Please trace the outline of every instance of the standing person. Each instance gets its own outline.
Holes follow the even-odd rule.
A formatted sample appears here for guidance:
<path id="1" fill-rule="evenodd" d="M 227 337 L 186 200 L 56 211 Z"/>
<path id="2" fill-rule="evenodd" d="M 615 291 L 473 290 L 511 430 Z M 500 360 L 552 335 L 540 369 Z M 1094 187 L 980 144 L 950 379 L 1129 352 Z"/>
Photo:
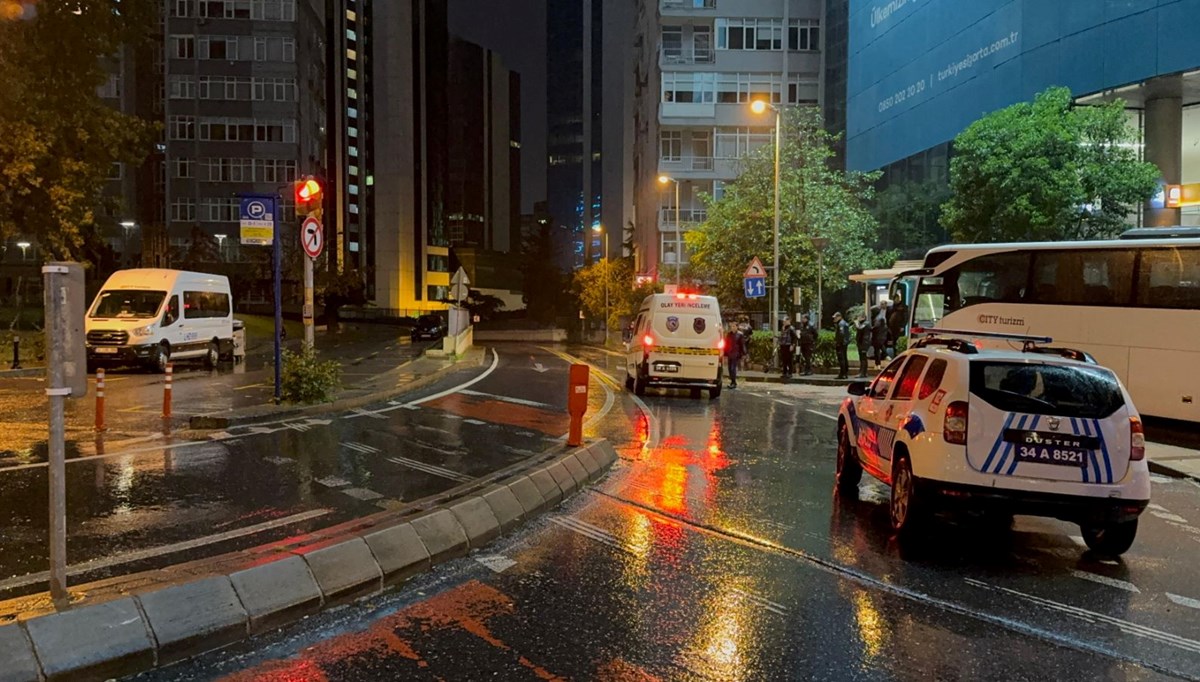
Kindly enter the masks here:
<path id="1" fill-rule="evenodd" d="M 731 323 L 727 334 L 725 338 L 725 344 L 724 353 L 726 357 L 730 381 L 728 388 L 733 389 L 737 389 L 737 378 L 738 366 L 742 358 L 743 344 L 743 335 L 736 324 Z"/>
<path id="2" fill-rule="evenodd" d="M 908 308 L 901 295 L 897 294 L 896 298 L 890 309 L 888 314 L 889 342 L 889 346 L 892 350 L 892 356 L 894 356 L 896 345 L 900 339 L 905 335 L 908 319 Z"/>
<path id="3" fill-rule="evenodd" d="M 741 369 L 745 370 L 749 370 L 751 361 L 750 346 L 753 330 L 752 326 L 748 317 L 743 315 L 738 325 L 738 329 L 741 334 Z"/>
<path id="4" fill-rule="evenodd" d="M 801 329 L 799 333 L 799 341 L 800 349 L 803 359 L 803 375 L 808 376 L 813 375 L 813 366 L 812 361 L 817 338 L 816 331 L 813 327 L 808 316 L 806 314 L 803 318 Z"/>
<path id="5" fill-rule="evenodd" d="M 840 312 L 834 312 L 833 319 L 835 326 L 835 347 L 839 365 L 839 373 L 836 378 L 839 379 L 847 379 L 849 374 L 848 347 L 852 337 L 850 326 L 843 318 Z"/>
<path id="6" fill-rule="evenodd" d="M 780 340 L 780 352 L 783 378 L 790 378 L 794 371 L 793 363 L 795 342 L 795 333 L 790 321 L 784 320 Z"/>
<path id="7" fill-rule="evenodd" d="M 886 318 L 886 307 L 882 302 L 875 311 L 872 327 L 873 336 L 872 341 L 876 369 L 880 368 L 883 360 L 886 356 L 886 351 L 888 339 L 888 328 Z"/>
<path id="8" fill-rule="evenodd" d="M 859 373 L 857 378 L 866 378 L 868 375 L 868 355 L 872 345 L 872 339 L 873 335 L 871 327 L 867 321 L 866 315 L 860 315 L 855 325 L 856 337 L 856 347 L 859 358 Z"/>

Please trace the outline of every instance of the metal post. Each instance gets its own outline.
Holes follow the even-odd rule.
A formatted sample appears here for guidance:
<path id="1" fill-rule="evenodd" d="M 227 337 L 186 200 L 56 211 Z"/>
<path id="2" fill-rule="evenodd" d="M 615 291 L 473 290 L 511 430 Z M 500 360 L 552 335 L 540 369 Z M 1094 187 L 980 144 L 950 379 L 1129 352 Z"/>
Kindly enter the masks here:
<path id="1" fill-rule="evenodd" d="M 314 317 L 314 263 L 313 259 L 306 255 L 302 257 L 304 268 L 304 305 L 303 309 L 304 339 L 305 346 L 310 349 L 314 347 L 315 338 Z"/>
<path id="2" fill-rule="evenodd" d="M 681 269 L 682 253 L 680 233 L 681 228 L 680 195 L 680 183 L 678 179 L 675 179 L 675 209 L 676 263 L 676 279 L 675 283 L 678 288 L 681 282 Z"/>
<path id="3" fill-rule="evenodd" d="M 20 339 L 19 335 L 14 334 L 12 338 L 13 348 L 13 356 L 11 365 L 11 369 L 15 370 L 21 368 L 20 359 Z"/>
<path id="4" fill-rule="evenodd" d="M 278 193 L 275 197 L 275 210 L 274 233 L 272 241 L 273 257 L 274 334 L 274 401 L 278 404 L 282 399 L 282 338 L 281 340 L 283 326 L 282 315 L 282 241 L 281 237 L 282 211 L 282 198 Z"/>
<path id="5" fill-rule="evenodd" d="M 773 247 L 773 282 L 771 300 L 771 331 L 773 335 L 778 333 L 779 288 L 780 270 L 780 247 L 781 201 L 780 195 L 781 165 L 781 140 L 782 108 L 777 106 L 776 111 L 775 136 L 774 202 Z"/>
<path id="6" fill-rule="evenodd" d="M 172 394 L 173 372 L 173 364 L 168 362 L 165 369 L 164 382 L 163 405 L 162 414 L 162 418 L 168 420 L 172 417 Z"/>
<path id="7" fill-rule="evenodd" d="M 102 368 L 98 368 L 95 373 L 96 383 L 96 395 L 95 418 L 94 429 L 98 434 L 106 430 L 105 417 L 105 370 Z"/>
<path id="8" fill-rule="evenodd" d="M 819 330 L 824 318 L 823 317 L 823 248 L 818 251 L 818 292 L 817 297 L 818 301 L 818 320 L 817 329 Z"/>
<path id="9" fill-rule="evenodd" d="M 605 265 L 605 345 L 608 346 L 609 342 L 609 330 L 611 314 L 609 292 L 611 273 L 611 266 L 608 236 L 608 227 L 604 228 L 604 249 L 605 255 L 604 259 Z"/>

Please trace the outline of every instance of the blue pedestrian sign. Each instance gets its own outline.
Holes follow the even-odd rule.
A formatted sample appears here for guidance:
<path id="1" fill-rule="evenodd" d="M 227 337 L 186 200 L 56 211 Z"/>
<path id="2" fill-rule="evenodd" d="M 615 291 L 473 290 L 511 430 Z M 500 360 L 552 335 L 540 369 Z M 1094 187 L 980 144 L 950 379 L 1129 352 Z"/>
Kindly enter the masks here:
<path id="1" fill-rule="evenodd" d="M 256 245 L 263 246 L 272 244 L 275 233 L 275 197 L 263 195 L 243 195 L 240 199 L 240 240 L 243 245 Z"/>
<path id="2" fill-rule="evenodd" d="M 744 293 L 747 298 L 757 298 L 766 296 L 766 270 L 758 257 L 754 257 L 744 273 Z"/>

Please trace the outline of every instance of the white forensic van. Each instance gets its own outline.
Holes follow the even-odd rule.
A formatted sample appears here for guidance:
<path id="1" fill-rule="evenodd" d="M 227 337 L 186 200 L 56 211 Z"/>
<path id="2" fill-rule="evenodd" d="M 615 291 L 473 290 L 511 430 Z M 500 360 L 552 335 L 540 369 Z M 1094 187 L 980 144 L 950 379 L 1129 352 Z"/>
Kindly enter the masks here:
<path id="1" fill-rule="evenodd" d="M 702 389 L 707 389 L 711 398 L 718 398 L 721 392 L 722 371 L 721 364 L 724 338 L 718 300 L 714 297 L 691 294 L 653 294 L 643 301 L 632 327 L 631 336 L 626 345 L 626 387 L 641 396 L 649 386 L 689 388 L 693 397 L 699 398 Z"/>
<path id="2" fill-rule="evenodd" d="M 170 360 L 202 359 L 210 369 L 222 358 L 233 354 L 232 298 L 228 279 L 224 276 L 164 269 L 132 269 L 115 272 L 106 282 L 94 300 L 86 319 L 87 360 L 90 366 L 141 364 L 162 372 Z"/>

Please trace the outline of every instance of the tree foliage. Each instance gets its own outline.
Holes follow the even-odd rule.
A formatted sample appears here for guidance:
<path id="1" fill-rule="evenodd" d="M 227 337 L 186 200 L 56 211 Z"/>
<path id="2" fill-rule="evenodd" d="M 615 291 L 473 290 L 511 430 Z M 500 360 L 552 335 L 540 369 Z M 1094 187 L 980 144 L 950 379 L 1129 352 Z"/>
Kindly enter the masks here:
<path id="1" fill-rule="evenodd" d="M 1126 119 L 1122 100 L 1095 106 L 1074 106 L 1068 88 L 1051 88 L 1039 94 L 1033 102 L 1019 103 L 994 112 L 973 123 L 955 139 L 951 171 L 952 198 L 943 206 L 942 222 L 956 241 L 977 242 L 1091 239 L 1112 236 L 1122 230 L 1127 215 L 1155 193 L 1159 172 L 1153 164 L 1138 161 L 1135 145 L 1139 136 Z"/>
<path id="2" fill-rule="evenodd" d="M 607 278 L 607 322 L 609 329 L 615 330 L 620 327 L 621 318 L 633 316 L 646 296 L 662 290 L 653 283 L 637 285 L 634 274 L 634 259 L 630 257 L 617 259 L 602 259 L 575 272 L 573 283 L 573 288 L 584 314 L 590 318 L 606 319 L 606 295 L 605 282 Z"/>
<path id="3" fill-rule="evenodd" d="M 85 246 L 102 222 L 108 200 L 102 194 L 113 163 L 139 164 L 153 141 L 155 125 L 120 113 L 102 101 L 96 90 L 109 79 L 103 62 L 125 44 L 131 49 L 144 44 L 157 23 L 158 6 L 154 0 L 43 0 L 35 5 L 4 0 L 0 10 L 0 150 L 0 239 L 18 235 L 36 238 L 51 259 L 86 259 L 89 249 Z"/>
<path id="4" fill-rule="evenodd" d="M 823 129 L 819 113 L 811 107 L 785 109 L 781 150 L 781 228 L 780 232 L 781 288 L 786 293 L 796 286 L 802 287 L 805 300 L 814 300 L 818 287 L 818 255 L 811 238 L 829 239 L 824 255 L 824 281 L 826 290 L 835 290 L 846 283 L 848 274 L 894 260 L 894 254 L 874 251 L 878 225 L 866 206 L 879 173 L 840 172 L 830 166 L 832 136 Z M 706 196 L 707 220 L 685 236 L 691 255 L 691 274 L 715 282 L 715 292 L 727 308 L 750 308 L 743 296 L 743 274 L 752 257 L 758 256 L 767 267 L 771 265 L 774 206 L 774 146 L 764 146 L 743 157 L 741 175 L 727 187 L 719 201 Z M 791 294 L 779 296 L 781 302 L 788 300 Z"/>
<path id="5" fill-rule="evenodd" d="M 553 323 L 556 317 L 570 315 L 572 311 L 572 299 L 570 291 L 570 279 L 556 267 L 554 249 L 550 223 L 548 222 L 523 236 L 520 267 L 524 276 L 523 287 L 523 296 L 528 317 L 538 323 Z"/>

